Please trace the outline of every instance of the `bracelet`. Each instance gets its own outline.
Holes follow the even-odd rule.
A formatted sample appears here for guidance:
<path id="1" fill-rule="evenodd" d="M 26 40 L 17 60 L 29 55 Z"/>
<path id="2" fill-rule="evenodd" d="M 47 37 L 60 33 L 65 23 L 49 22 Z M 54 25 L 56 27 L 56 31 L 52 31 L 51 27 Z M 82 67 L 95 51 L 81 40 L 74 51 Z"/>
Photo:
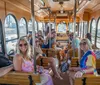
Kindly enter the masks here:
<path id="1" fill-rule="evenodd" d="M 82 70 L 79 70 L 84 74 L 86 73 Z"/>

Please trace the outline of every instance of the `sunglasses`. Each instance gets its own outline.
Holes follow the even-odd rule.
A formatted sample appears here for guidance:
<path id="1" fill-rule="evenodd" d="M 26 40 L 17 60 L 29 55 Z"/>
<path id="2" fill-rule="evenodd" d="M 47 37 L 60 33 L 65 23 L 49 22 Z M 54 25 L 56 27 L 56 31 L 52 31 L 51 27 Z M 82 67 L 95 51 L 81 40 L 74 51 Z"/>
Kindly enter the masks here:
<path id="1" fill-rule="evenodd" d="M 39 40 L 36 40 L 36 42 L 39 42 Z"/>
<path id="2" fill-rule="evenodd" d="M 27 43 L 23 44 L 19 44 L 20 47 L 25 46 L 27 46 Z"/>
<path id="3" fill-rule="evenodd" d="M 86 45 L 86 42 L 81 42 L 80 45 Z"/>

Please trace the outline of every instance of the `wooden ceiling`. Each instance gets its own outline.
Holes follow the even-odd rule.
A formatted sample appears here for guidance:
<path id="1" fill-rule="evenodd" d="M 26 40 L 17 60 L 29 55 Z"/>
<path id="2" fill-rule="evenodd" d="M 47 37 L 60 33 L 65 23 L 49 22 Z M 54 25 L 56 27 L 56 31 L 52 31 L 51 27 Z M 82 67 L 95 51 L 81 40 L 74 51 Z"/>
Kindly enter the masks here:
<path id="1" fill-rule="evenodd" d="M 30 13 L 31 13 L 30 2 L 29 0 L 2 0 L 10 3 L 11 3 L 24 10 Z M 40 1 L 41 0 L 35 0 L 35 6 L 34 4 L 35 8 L 35 15 L 39 17 L 48 17 L 48 11 L 43 9 L 39 9 L 42 7 L 43 7 Z M 87 5 L 84 5 L 85 7 L 82 6 L 81 9 L 82 7 L 84 8 L 80 10 L 82 11 L 86 9 L 87 10 L 92 10 L 92 12 L 97 10 L 100 9 L 100 0 L 92 0 L 90 1 L 89 1 Z M 45 3 L 45 7 L 50 7 L 51 11 L 54 12 L 55 12 L 61 9 L 61 4 L 60 6 L 59 2 L 53 2 L 53 0 L 43 0 Z M 74 6 L 74 0 L 72 0 L 64 2 L 62 6 L 63 6 L 63 10 L 73 10 Z"/>
<path id="2" fill-rule="evenodd" d="M 60 6 L 59 2 L 55 2 L 52 0 L 44 0 L 45 4 L 50 7 L 52 11 L 57 11 L 61 9 L 61 4 Z M 71 1 L 67 1 L 62 4 L 64 5 L 62 5 L 64 10 L 73 10 L 74 4 L 74 0 L 69 0 Z"/>

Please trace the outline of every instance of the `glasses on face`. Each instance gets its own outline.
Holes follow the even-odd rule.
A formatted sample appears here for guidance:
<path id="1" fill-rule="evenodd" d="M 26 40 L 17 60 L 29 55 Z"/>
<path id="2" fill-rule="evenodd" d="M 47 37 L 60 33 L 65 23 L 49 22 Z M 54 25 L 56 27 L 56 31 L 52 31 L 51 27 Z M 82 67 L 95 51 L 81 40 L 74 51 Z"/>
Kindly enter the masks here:
<path id="1" fill-rule="evenodd" d="M 39 42 L 39 40 L 36 40 L 36 42 Z"/>
<path id="2" fill-rule="evenodd" d="M 81 42 L 80 45 L 86 45 L 86 42 Z"/>
<path id="3" fill-rule="evenodd" d="M 27 43 L 23 44 L 19 44 L 20 47 L 25 46 L 27 46 Z"/>

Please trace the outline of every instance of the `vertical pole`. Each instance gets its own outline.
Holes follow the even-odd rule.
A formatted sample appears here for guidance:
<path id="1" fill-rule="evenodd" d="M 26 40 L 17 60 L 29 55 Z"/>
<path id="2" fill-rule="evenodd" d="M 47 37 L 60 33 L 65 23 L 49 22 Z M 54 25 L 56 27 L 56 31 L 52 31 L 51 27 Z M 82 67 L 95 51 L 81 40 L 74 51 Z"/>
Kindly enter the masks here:
<path id="1" fill-rule="evenodd" d="M 49 48 L 51 48 L 51 31 L 50 20 L 50 8 L 48 8 L 49 14 L 49 31 L 50 35 L 49 44 Z"/>
<path id="2" fill-rule="evenodd" d="M 37 33 L 39 30 L 38 22 L 36 20 L 37 26 Z"/>
<path id="3" fill-rule="evenodd" d="M 55 13 L 54 20 L 55 26 L 54 27 L 56 31 L 56 15 Z M 56 37 L 55 40 L 56 42 Z"/>
<path id="4" fill-rule="evenodd" d="M 34 73 L 36 73 L 36 61 L 35 48 L 34 50 L 35 44 L 35 22 L 34 9 L 34 0 L 31 0 L 31 10 L 32 18 L 31 16 L 32 20 L 32 37 L 33 41 L 33 45 L 32 49 L 33 47 L 34 60 Z"/>
<path id="5" fill-rule="evenodd" d="M 77 5 L 76 1 L 77 0 L 75 0 L 74 9 L 74 35 L 73 40 L 75 43 L 75 41 L 76 35 L 75 37 L 76 33 L 76 3 Z M 73 55 L 75 58 L 75 44 L 74 42 L 73 44 L 73 48 L 74 46 L 73 51 Z"/>
<path id="6" fill-rule="evenodd" d="M 55 23 L 54 27 L 56 30 L 56 13 L 54 16 L 54 25 Z"/>
<path id="7" fill-rule="evenodd" d="M 76 26 L 76 4 L 77 4 L 76 0 L 75 0 L 74 9 L 74 38 L 75 38 Z"/>

